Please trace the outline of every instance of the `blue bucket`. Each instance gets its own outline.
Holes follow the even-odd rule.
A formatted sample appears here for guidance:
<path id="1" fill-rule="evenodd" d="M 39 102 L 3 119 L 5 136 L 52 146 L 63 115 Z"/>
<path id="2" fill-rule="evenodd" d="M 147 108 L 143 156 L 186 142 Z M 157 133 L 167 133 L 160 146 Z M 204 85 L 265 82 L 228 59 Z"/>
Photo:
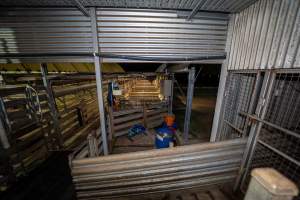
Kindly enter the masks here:
<path id="1" fill-rule="evenodd" d="M 157 149 L 164 148 L 168 148 L 170 147 L 170 143 L 172 143 L 174 142 L 173 135 L 173 131 L 168 128 L 163 127 L 165 128 L 160 128 L 155 131 L 157 131 L 155 139 L 155 145 Z"/>

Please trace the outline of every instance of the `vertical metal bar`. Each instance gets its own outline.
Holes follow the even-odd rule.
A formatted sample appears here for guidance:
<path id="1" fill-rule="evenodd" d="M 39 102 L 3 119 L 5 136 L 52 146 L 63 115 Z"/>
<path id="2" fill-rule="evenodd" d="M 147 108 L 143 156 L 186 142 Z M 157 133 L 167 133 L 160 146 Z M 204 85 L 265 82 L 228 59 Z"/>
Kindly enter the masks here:
<path id="1" fill-rule="evenodd" d="M 0 139 L 2 146 L 4 149 L 8 149 L 10 148 L 10 144 L 8 139 L 6 130 L 5 129 L 1 118 L 0 120 Z"/>
<path id="2" fill-rule="evenodd" d="M 190 69 L 189 68 L 188 81 L 188 89 L 187 94 L 186 109 L 185 113 L 184 130 L 184 142 L 187 143 L 188 141 L 189 130 L 190 126 L 190 122 L 192 107 L 193 94 L 194 90 L 195 76 L 195 69 L 194 67 Z"/>
<path id="3" fill-rule="evenodd" d="M 233 30 L 235 18 L 234 15 L 231 15 L 229 20 L 227 36 L 225 52 L 226 51 L 227 53 L 226 59 L 223 63 L 221 67 L 221 71 L 218 89 L 216 105 L 215 106 L 215 113 L 214 115 L 212 129 L 211 134 L 210 141 L 213 142 L 217 140 L 217 138 L 221 138 L 218 136 L 218 132 L 222 126 L 220 126 L 222 117 L 221 112 L 224 100 L 226 79 L 228 73 L 227 71 L 229 60 L 231 56 L 231 50 L 230 52 L 232 42 Z"/>
<path id="4" fill-rule="evenodd" d="M 255 149 L 258 139 L 259 134 L 263 125 L 262 121 L 257 123 L 258 124 L 253 124 L 250 130 L 250 135 L 249 133 L 248 141 L 246 146 L 241 164 L 240 170 L 235 183 L 234 188 L 235 192 L 238 188 L 238 187 L 243 185 L 246 179 L 247 174 L 250 168 Z M 267 106 L 270 100 L 272 92 L 273 85 L 275 81 L 276 75 L 277 74 L 271 71 L 267 71 L 263 82 L 260 96 L 257 108 L 255 114 L 263 120 L 265 116 L 267 111 Z"/>
<path id="5" fill-rule="evenodd" d="M 97 95 L 99 109 L 100 119 L 101 129 L 101 133 L 103 145 L 104 155 L 108 155 L 108 145 L 106 128 L 105 115 L 104 104 L 103 97 L 102 80 L 101 69 L 101 65 L 99 56 L 95 56 L 94 58 L 95 72 L 96 77 Z"/>
<path id="6" fill-rule="evenodd" d="M 58 146 L 62 148 L 63 148 L 63 141 L 60 128 L 60 123 L 58 117 L 58 113 L 56 107 L 54 96 L 50 83 L 48 77 L 48 73 L 47 64 L 43 63 L 40 66 L 41 73 L 44 87 L 45 87 L 46 92 L 47 96 L 48 104 L 53 121 L 55 133 L 56 135 L 56 139 L 58 142 Z"/>
<path id="7" fill-rule="evenodd" d="M 102 82 L 101 65 L 100 57 L 98 56 L 99 50 L 98 40 L 97 21 L 96 11 L 95 7 L 91 7 L 93 8 L 90 8 L 91 24 L 93 41 L 94 59 L 95 72 L 96 80 L 97 91 L 97 95 L 99 110 L 101 129 L 101 133 L 104 156 L 109 154 L 108 149 L 107 133 L 106 129 L 105 114 L 103 96 Z"/>
<path id="8" fill-rule="evenodd" d="M 255 84 L 254 87 L 248 110 L 248 113 L 251 114 L 255 111 L 255 108 L 257 101 L 258 100 L 262 82 L 262 76 L 260 72 L 258 72 L 256 76 Z M 246 137 L 249 129 L 248 130 L 249 119 L 250 121 L 249 117 L 246 118 L 245 127 L 243 133 L 243 137 Z"/>
<path id="9" fill-rule="evenodd" d="M 169 102 L 168 113 L 171 114 L 173 113 L 173 105 L 174 91 L 174 73 L 172 73 L 171 76 L 172 80 L 171 87 L 171 94 Z"/>

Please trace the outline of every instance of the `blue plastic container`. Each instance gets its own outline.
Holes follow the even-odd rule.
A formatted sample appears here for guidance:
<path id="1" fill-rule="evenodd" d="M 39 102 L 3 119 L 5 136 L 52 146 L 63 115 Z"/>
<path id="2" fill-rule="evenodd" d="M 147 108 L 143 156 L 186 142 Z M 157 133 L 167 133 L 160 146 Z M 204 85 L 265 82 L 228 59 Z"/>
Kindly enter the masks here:
<path id="1" fill-rule="evenodd" d="M 165 148 L 169 148 L 170 147 L 170 143 L 172 143 L 174 142 L 173 135 L 173 131 L 168 128 L 164 127 L 163 128 L 159 128 L 155 131 L 157 131 L 155 139 L 155 145 L 157 149 Z"/>

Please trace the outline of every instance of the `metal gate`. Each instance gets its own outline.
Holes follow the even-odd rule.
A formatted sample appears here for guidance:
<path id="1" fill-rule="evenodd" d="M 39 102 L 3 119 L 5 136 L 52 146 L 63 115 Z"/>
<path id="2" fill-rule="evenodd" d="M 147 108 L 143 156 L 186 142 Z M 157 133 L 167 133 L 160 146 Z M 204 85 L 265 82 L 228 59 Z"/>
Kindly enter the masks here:
<path id="1" fill-rule="evenodd" d="M 300 187 L 300 71 L 290 70 L 268 70 L 266 71 L 256 71 L 256 83 L 251 83 L 249 88 L 255 88 L 252 90 L 242 89 L 245 91 L 237 90 L 237 87 L 242 87 L 246 84 L 248 79 L 238 83 L 237 80 L 243 79 L 244 74 L 230 73 L 226 83 L 227 91 L 232 92 L 223 105 L 225 110 L 222 122 L 222 134 L 220 137 L 241 137 L 240 133 L 249 136 L 239 175 L 236 182 L 235 189 L 240 189 L 245 192 L 249 183 L 251 169 L 259 167 L 272 167 L 279 171 L 292 180 Z M 243 109 L 239 106 L 227 106 L 234 104 L 247 105 L 247 109 Z M 248 98 L 242 98 L 249 95 L 251 100 L 240 101 Z M 225 120 L 230 119 L 231 125 Z M 239 127 L 242 124 L 244 128 Z M 295 199 L 300 199 L 299 196 Z"/>
<path id="2" fill-rule="evenodd" d="M 229 72 L 226 82 L 224 98 L 225 99 L 222 110 L 223 116 L 220 126 L 219 130 L 219 134 L 217 140 L 225 140 L 230 138 L 234 138 L 243 137 L 247 136 L 247 121 L 246 117 L 243 113 L 253 113 L 254 102 L 256 101 L 256 97 L 255 93 L 258 93 L 255 89 L 259 83 L 260 76 L 254 72 L 235 72 L 231 71 L 233 72 Z"/>

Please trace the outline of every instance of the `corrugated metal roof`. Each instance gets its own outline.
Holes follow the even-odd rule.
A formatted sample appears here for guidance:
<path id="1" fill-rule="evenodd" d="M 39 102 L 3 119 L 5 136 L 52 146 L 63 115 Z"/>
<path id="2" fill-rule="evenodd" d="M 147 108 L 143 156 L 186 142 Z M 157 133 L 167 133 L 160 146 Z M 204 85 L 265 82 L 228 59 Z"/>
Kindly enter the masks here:
<path id="1" fill-rule="evenodd" d="M 89 72 L 93 73 L 94 71 L 94 64 L 92 63 L 49 63 L 47 64 L 48 68 L 48 71 L 51 72 Z M 27 71 L 36 72 L 40 71 L 40 65 L 38 64 L 0 64 L 0 71 Z M 114 63 L 103 63 L 102 66 L 102 72 L 107 73 L 120 73 L 125 72 L 122 67 L 118 64 Z"/>
<path id="2" fill-rule="evenodd" d="M 200 4 L 200 10 L 212 11 L 229 12 L 238 12 L 242 10 L 250 5 L 257 0 L 79 0 L 83 5 L 87 7 L 92 6 L 102 7 L 119 8 L 136 8 L 159 9 L 163 9 L 186 10 L 191 10 L 195 8 L 198 3 Z M 0 6 L 41 6 L 45 7 L 52 6 L 75 6 L 74 1 L 70 0 L 0 0 Z"/>

